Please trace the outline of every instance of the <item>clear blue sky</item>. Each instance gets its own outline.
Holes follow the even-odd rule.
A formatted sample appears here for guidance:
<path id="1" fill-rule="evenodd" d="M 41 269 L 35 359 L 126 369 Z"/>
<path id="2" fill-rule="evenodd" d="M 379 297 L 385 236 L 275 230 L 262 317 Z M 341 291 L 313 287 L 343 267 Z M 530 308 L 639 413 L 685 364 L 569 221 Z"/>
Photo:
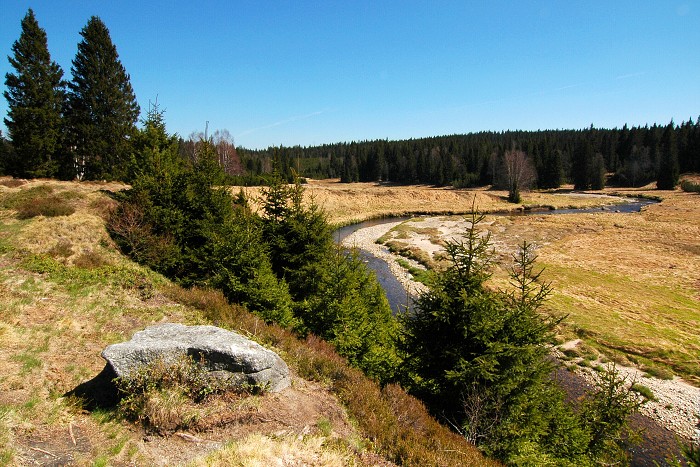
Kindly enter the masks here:
<path id="1" fill-rule="evenodd" d="M 0 20 L 0 70 L 3 85 L 12 43 L 19 37 L 21 20 L 30 6 L 47 33 L 50 52 L 68 77 L 82 29 L 92 14 L 106 22 L 143 111 L 157 95 L 170 132 L 186 136 L 195 131 L 226 129 L 234 136 L 237 145 L 255 149 L 275 145 L 306 145 L 381 138 L 398 139 L 489 130 L 616 127 L 696 119 L 700 113 L 700 0 L 567 1 L 429 1 L 335 0 L 271 2 L 257 1 L 194 1 L 130 0 L 38 1 L 2 0 Z M 0 97 L 0 114 L 5 117 L 8 103 Z"/>

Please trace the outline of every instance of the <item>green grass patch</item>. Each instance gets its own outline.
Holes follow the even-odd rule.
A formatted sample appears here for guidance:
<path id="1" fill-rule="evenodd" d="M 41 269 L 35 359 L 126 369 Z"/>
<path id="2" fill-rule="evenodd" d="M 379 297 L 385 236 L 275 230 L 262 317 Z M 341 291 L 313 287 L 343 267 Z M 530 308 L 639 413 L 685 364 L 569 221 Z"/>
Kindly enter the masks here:
<path id="1" fill-rule="evenodd" d="M 21 374 L 25 374 L 31 371 L 36 368 L 40 368 L 42 365 L 42 361 L 36 356 L 36 352 L 32 351 L 24 351 L 11 357 L 11 360 L 22 364 Z"/>
<path id="2" fill-rule="evenodd" d="M 653 391 L 648 387 L 638 383 L 634 383 L 631 387 L 630 390 L 637 393 L 641 395 L 645 398 L 649 400 L 656 401 L 657 399 L 653 393 Z"/>
<path id="3" fill-rule="evenodd" d="M 412 275 L 414 280 L 418 282 L 426 284 L 428 282 L 430 275 L 430 271 L 413 266 L 405 260 L 401 259 L 397 259 L 396 262 L 410 274 Z"/>
<path id="4" fill-rule="evenodd" d="M 331 435 L 332 431 L 332 426 L 331 422 L 328 418 L 324 417 L 320 419 L 319 419 L 316 424 L 317 428 L 322 435 L 328 437 Z"/>
<path id="5" fill-rule="evenodd" d="M 149 270 L 131 264 L 119 265 L 105 265 L 91 268 L 67 266 L 47 255 L 30 254 L 22 259 L 20 266 L 28 271 L 45 275 L 48 280 L 63 286 L 70 292 L 80 293 L 88 290 L 87 288 L 93 286 L 111 286 L 136 292 L 140 298 L 145 299 L 152 297 L 155 291 L 155 285 L 164 281 L 157 274 Z M 95 264 L 91 260 L 90 265 Z"/>
<path id="6" fill-rule="evenodd" d="M 646 359 L 649 365 L 670 368 L 675 372 L 696 382 L 700 381 L 700 362 L 696 359 L 700 349 L 700 343 L 697 339 L 697 331 L 700 327 L 700 315 L 697 302 L 691 291 L 679 287 L 658 285 L 616 274 L 607 274 L 580 268 L 543 264 L 545 271 L 543 279 L 551 282 L 555 291 L 545 307 L 555 316 L 568 315 L 564 323 L 581 338 L 607 355 L 622 353 L 627 359 L 641 363 Z M 594 354 L 583 351 L 581 356 L 592 358 Z"/>
<path id="7" fill-rule="evenodd" d="M 643 369 L 648 376 L 664 380 L 672 380 L 674 376 L 673 372 L 667 368 L 662 367 L 658 366 L 644 366 Z"/>

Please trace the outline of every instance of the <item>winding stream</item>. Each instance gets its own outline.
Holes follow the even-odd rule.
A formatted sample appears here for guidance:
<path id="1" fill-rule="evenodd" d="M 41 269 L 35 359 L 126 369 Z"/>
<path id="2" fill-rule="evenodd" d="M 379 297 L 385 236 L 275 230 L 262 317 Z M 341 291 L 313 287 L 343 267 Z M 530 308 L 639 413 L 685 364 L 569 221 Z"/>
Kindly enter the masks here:
<path id="1" fill-rule="evenodd" d="M 376 275 L 379 282 L 385 292 L 391 308 L 395 313 L 410 305 L 411 300 L 407 291 L 401 283 L 390 270 L 386 261 L 365 250 L 359 249 L 359 256 Z M 658 201 L 632 198 L 630 202 L 593 208 L 544 210 L 528 210 L 516 212 L 503 212 L 489 213 L 489 215 L 516 216 L 521 215 L 560 215 L 580 213 L 631 213 L 640 212 L 643 207 L 658 203 Z M 366 221 L 337 229 L 334 233 L 334 238 L 337 244 L 341 244 L 344 239 L 358 230 L 383 224 L 399 222 L 410 219 L 412 217 L 393 217 Z"/>

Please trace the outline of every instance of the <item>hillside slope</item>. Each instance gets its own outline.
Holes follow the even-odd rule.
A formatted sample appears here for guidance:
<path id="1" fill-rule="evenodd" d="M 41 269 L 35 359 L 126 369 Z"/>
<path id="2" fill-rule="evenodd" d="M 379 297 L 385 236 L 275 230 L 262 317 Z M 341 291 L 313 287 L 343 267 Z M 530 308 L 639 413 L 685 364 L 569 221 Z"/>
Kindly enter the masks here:
<path id="1" fill-rule="evenodd" d="M 348 366 L 326 344 L 312 338 L 303 343 L 278 327 L 268 326 L 241 308 L 228 305 L 218 293 L 200 290 L 184 290 L 124 257 L 116 250 L 104 227 L 104 218 L 115 204 L 103 191 L 125 188 L 117 184 L 64 183 L 42 180 L 28 182 L 0 178 L 0 465 L 148 465 L 229 465 L 233 464 L 260 465 L 390 465 L 394 462 L 409 465 L 488 465 L 475 448 L 428 417 L 423 406 L 393 385 L 382 389 Z M 276 395 L 222 395 L 208 398 L 202 405 L 163 402 L 149 414 L 162 428 L 148 430 L 121 417 L 118 411 L 101 400 L 99 375 L 105 364 L 99 355 L 104 346 L 129 339 L 134 332 L 156 322 L 211 323 L 242 332 L 280 353 L 293 371 L 293 388 Z M 176 422 L 187 419 L 187 431 Z"/>

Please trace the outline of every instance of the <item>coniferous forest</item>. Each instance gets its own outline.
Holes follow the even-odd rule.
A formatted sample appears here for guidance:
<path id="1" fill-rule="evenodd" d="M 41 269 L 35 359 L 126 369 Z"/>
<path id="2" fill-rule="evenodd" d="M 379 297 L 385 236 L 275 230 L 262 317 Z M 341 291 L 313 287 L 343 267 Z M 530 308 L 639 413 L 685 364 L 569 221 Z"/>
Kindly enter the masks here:
<path id="1" fill-rule="evenodd" d="M 677 183 L 678 173 L 700 171 L 700 123 L 690 118 L 680 124 L 671 122 L 664 126 L 629 127 L 625 125 L 620 129 L 602 129 L 525 131 L 485 132 L 394 141 L 383 140 L 330 144 L 312 147 L 278 147 L 255 151 L 237 149 L 245 175 L 262 175 L 275 159 L 283 173 L 291 175 L 292 170 L 308 178 L 339 178 L 345 182 L 387 181 L 402 184 L 429 184 L 441 186 L 468 187 L 503 184 L 504 158 L 507 151 L 516 148 L 527 155 L 536 172 L 535 187 L 543 189 L 558 187 L 565 183 L 572 183 L 579 189 L 601 189 L 601 171 L 612 175 L 608 182 L 621 186 L 642 186 L 657 180 L 663 180 L 663 186 Z"/>

